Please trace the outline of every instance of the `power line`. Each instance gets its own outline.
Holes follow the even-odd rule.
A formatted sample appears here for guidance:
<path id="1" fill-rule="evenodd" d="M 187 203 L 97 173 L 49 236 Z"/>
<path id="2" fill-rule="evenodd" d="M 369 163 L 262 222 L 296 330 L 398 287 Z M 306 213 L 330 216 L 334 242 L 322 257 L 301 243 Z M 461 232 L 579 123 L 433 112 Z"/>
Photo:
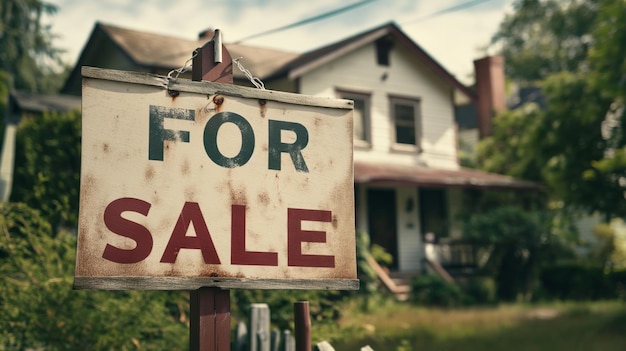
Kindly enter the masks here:
<path id="1" fill-rule="evenodd" d="M 367 4 L 378 0 L 365 0 L 337 9 L 318 15 L 308 18 L 299 21 L 291 24 L 269 30 L 260 33 L 254 34 L 239 40 L 234 43 L 238 43 L 236 44 L 255 38 L 271 34 L 300 26 L 334 16 L 339 14 Z"/>
<path id="2" fill-rule="evenodd" d="M 465 2 L 445 8 L 439 10 L 435 12 L 425 16 L 406 21 L 400 24 L 403 25 L 416 22 L 425 20 L 445 14 L 462 10 L 472 7 L 484 2 L 491 1 L 489 0 L 470 0 Z"/>

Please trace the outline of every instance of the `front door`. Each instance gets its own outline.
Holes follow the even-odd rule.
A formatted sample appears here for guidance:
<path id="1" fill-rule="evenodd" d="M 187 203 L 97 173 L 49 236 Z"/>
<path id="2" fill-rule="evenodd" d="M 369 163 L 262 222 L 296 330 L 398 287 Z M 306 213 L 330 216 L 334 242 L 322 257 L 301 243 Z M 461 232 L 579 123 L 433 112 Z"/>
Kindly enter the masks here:
<path id="1" fill-rule="evenodd" d="M 395 258 L 389 269 L 393 270 L 398 270 L 398 257 L 396 217 L 396 195 L 394 189 L 368 189 L 367 197 L 368 201 L 368 217 L 369 233 L 372 244 L 376 244 L 382 247 Z"/>

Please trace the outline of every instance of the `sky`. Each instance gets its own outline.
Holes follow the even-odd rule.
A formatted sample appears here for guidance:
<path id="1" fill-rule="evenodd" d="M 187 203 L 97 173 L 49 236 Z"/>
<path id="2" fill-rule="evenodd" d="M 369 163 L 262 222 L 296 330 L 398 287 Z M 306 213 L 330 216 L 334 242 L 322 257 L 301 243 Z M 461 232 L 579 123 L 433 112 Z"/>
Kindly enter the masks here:
<path id="1" fill-rule="evenodd" d="M 483 57 L 495 49 L 488 47 L 492 36 L 507 13 L 511 13 L 513 0 L 371 0 L 346 12 L 298 27 L 244 41 L 243 44 L 271 48 L 293 52 L 304 52 L 321 47 L 393 21 L 415 42 L 461 81 L 467 84 L 473 83 L 473 60 Z M 96 22 L 187 39 L 195 39 L 202 30 L 209 28 L 221 29 L 225 43 L 237 41 L 250 36 L 357 3 L 363 0 L 148 0 L 46 0 L 59 8 L 55 14 L 44 19 L 56 36 L 55 47 L 66 50 L 63 58 L 66 63 L 74 65 Z"/>

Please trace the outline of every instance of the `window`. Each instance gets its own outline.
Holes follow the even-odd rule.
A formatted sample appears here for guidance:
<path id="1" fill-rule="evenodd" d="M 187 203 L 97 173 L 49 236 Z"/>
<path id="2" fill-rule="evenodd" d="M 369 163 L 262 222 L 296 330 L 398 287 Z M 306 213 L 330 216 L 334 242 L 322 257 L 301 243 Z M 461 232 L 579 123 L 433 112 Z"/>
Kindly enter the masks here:
<path id="1" fill-rule="evenodd" d="M 356 146 L 368 146 L 370 142 L 370 98 L 369 94 L 340 91 L 338 94 L 340 98 L 352 100 L 354 101 L 354 105 L 353 118 L 354 118 L 353 129 L 354 142 Z"/>
<path id="2" fill-rule="evenodd" d="M 390 38 L 384 37 L 376 41 L 376 48 L 377 64 L 381 66 L 390 66 L 390 54 L 393 47 L 393 43 Z"/>
<path id="3" fill-rule="evenodd" d="M 393 120 L 394 138 L 395 145 L 406 145 L 418 147 L 420 146 L 420 126 L 421 122 L 420 117 L 420 101 L 416 99 L 395 98 L 391 97 L 391 112 Z"/>

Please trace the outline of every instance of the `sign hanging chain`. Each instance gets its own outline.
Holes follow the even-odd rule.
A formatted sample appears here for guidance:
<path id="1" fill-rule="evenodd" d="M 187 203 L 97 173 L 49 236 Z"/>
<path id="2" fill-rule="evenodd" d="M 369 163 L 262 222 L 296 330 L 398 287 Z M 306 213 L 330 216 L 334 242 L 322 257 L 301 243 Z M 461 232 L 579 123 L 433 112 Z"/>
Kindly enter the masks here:
<path id="1" fill-rule="evenodd" d="M 182 67 L 175 69 L 171 70 L 168 74 L 167 76 L 168 80 L 174 78 L 172 79 L 177 79 L 180 75 L 181 74 L 186 72 L 190 70 L 192 66 L 191 63 L 194 58 L 198 55 L 198 49 L 197 49 L 193 51 L 193 53 L 192 57 L 187 60 Z M 176 71 L 176 76 L 172 78 L 172 74 Z"/>
<path id="2" fill-rule="evenodd" d="M 264 84 L 259 78 L 252 75 L 252 73 L 241 64 L 240 61 L 243 57 L 240 57 L 232 60 L 237 66 L 240 71 L 246 75 L 246 76 L 249 80 L 256 88 L 260 89 L 265 90 Z"/>

